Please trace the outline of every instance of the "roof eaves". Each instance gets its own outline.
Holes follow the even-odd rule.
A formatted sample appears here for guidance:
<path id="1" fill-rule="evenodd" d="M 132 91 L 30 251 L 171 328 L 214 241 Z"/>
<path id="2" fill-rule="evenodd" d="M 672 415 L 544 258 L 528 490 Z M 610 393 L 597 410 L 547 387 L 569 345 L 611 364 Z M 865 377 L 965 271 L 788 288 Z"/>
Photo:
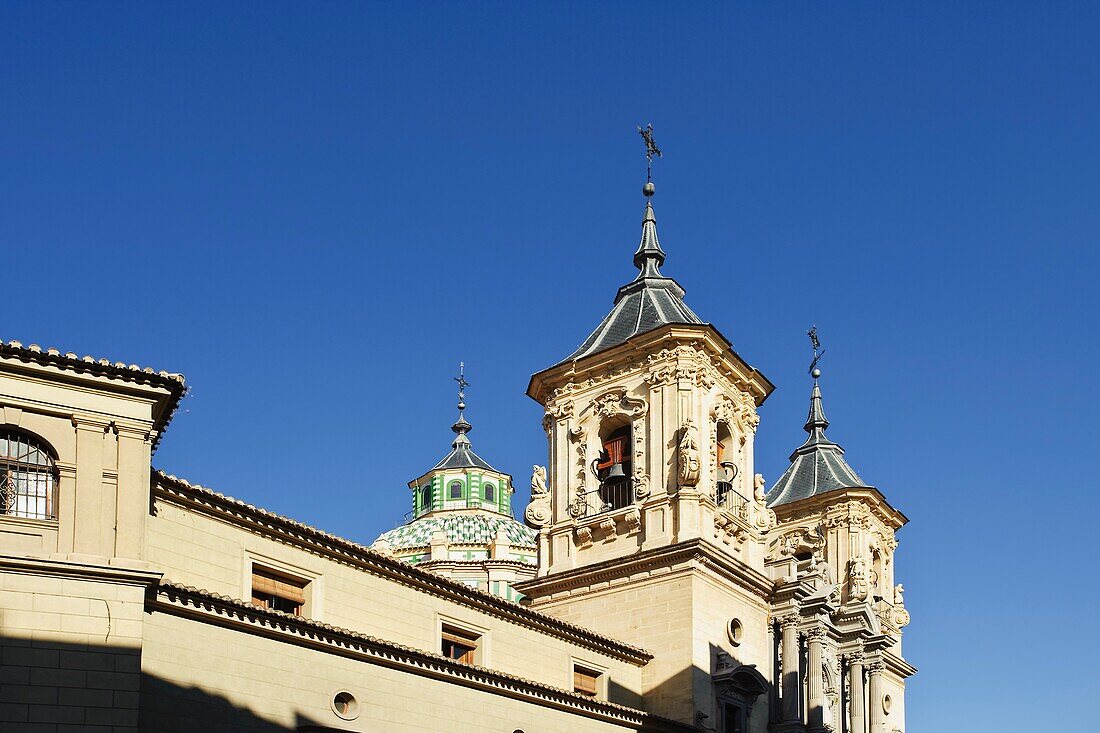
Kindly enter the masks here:
<path id="1" fill-rule="evenodd" d="M 0 341 L 0 357 L 10 357 L 47 366 L 51 366 L 81 374 L 87 374 L 162 388 L 169 392 L 169 398 L 153 428 L 155 433 L 151 450 L 155 451 L 182 398 L 187 394 L 184 375 L 121 362 L 112 362 L 108 359 L 89 356 L 80 357 L 74 352 L 63 353 L 58 349 L 52 347 L 44 349 L 37 344 L 24 345 L 19 341 Z"/>
<path id="2" fill-rule="evenodd" d="M 529 608 L 484 591 L 416 567 L 368 547 L 209 489 L 154 468 L 151 476 L 154 487 L 158 486 L 157 481 L 163 482 L 180 494 L 191 494 L 204 509 L 234 516 L 249 515 L 271 526 L 277 526 L 300 543 L 325 548 L 338 555 L 356 558 L 384 573 L 419 581 L 420 585 L 466 601 L 485 610 L 492 610 L 550 633 L 558 635 L 640 666 L 653 659 L 653 654 L 646 650 L 592 630 Z"/>

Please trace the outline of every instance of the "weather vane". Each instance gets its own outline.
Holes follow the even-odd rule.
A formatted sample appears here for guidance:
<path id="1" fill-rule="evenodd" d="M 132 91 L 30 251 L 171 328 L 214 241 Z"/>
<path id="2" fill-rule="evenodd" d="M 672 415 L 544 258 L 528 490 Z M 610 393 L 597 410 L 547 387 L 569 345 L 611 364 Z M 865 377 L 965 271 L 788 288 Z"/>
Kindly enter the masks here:
<path id="1" fill-rule="evenodd" d="M 654 156 L 663 157 L 661 151 L 657 146 L 653 138 L 653 127 L 650 123 L 644 128 L 638 126 L 638 132 L 643 138 L 646 147 L 647 167 L 647 195 L 651 195 L 652 191 L 651 186 L 651 171 L 652 161 Z"/>
<path id="2" fill-rule="evenodd" d="M 463 410 L 465 406 L 464 401 L 465 395 L 463 390 L 471 384 L 467 382 L 464 377 L 464 362 L 460 362 L 460 371 L 459 375 L 453 379 L 458 383 L 459 410 Z"/>
<path id="3" fill-rule="evenodd" d="M 825 351 L 821 346 L 817 333 L 816 325 L 813 325 L 807 333 L 811 341 L 814 355 L 808 371 L 811 376 L 816 380 L 820 377 L 821 372 L 817 367 L 820 358 L 824 355 Z"/>

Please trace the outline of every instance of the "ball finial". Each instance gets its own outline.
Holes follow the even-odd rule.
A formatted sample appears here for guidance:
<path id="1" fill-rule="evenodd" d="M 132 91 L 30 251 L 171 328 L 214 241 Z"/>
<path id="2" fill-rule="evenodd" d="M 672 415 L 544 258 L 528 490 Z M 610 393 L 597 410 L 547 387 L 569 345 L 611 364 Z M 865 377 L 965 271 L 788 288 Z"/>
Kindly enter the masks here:
<path id="1" fill-rule="evenodd" d="M 815 367 L 812 371 L 811 375 L 815 380 L 819 378 L 821 375 L 821 370 Z"/>
<path id="2" fill-rule="evenodd" d="M 655 191 L 655 185 L 651 182 L 647 182 L 643 187 L 643 193 L 646 197 L 650 197 L 654 195 Z"/>

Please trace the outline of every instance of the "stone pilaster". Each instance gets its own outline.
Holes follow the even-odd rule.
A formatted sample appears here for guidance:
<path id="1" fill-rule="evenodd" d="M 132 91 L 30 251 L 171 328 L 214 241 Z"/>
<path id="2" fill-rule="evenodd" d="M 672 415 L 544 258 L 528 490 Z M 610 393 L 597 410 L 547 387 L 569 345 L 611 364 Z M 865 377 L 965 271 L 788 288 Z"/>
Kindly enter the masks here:
<path id="1" fill-rule="evenodd" d="M 870 733 L 883 733 L 884 729 L 883 688 L 882 681 L 884 666 L 882 662 L 877 660 L 868 664 L 868 682 L 869 728 Z"/>
<path id="2" fill-rule="evenodd" d="M 810 630 L 807 635 L 808 642 L 807 699 L 808 723 L 807 732 L 812 733 L 824 733 L 824 709 L 823 646 L 825 639 L 825 630 L 819 627 Z"/>
<path id="3" fill-rule="evenodd" d="M 781 622 L 782 666 L 781 670 L 782 678 L 782 697 L 781 702 L 783 723 L 801 722 L 801 716 L 799 708 L 799 657 L 798 628 L 799 618 L 795 613 L 783 618 Z"/>
<path id="4" fill-rule="evenodd" d="M 864 690 L 864 658 L 862 653 L 858 652 L 849 656 L 849 667 L 848 678 L 851 733 L 867 733 L 865 713 L 866 709 Z"/>

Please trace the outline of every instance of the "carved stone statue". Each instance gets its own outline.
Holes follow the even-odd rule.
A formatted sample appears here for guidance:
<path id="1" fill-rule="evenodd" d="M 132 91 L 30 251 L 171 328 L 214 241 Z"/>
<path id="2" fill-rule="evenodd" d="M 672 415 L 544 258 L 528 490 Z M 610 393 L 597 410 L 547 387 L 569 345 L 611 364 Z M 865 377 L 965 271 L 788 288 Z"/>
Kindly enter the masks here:
<path id="1" fill-rule="evenodd" d="M 868 596 L 869 591 L 867 571 L 865 562 L 861 555 L 849 561 L 849 599 L 859 601 L 865 600 Z"/>
<path id="2" fill-rule="evenodd" d="M 762 505 L 765 504 L 765 492 L 764 487 L 766 482 L 762 474 L 758 473 L 754 477 L 754 499 L 757 503 Z"/>
<path id="3" fill-rule="evenodd" d="M 766 499 L 764 487 L 766 483 L 764 477 L 758 473 L 754 477 L 754 483 L 753 500 L 754 504 L 753 511 L 753 522 L 756 528 L 763 531 L 773 528 L 777 525 L 777 518 L 775 512 L 766 506 Z"/>
<path id="4" fill-rule="evenodd" d="M 902 584 L 897 584 L 894 589 L 894 598 L 893 602 L 895 606 L 904 606 L 904 601 L 903 596 L 904 588 Z"/>
<path id="5" fill-rule="evenodd" d="M 538 465 L 534 465 L 531 480 L 531 501 L 525 510 L 524 517 L 528 525 L 535 529 L 540 529 L 550 521 L 551 515 L 551 494 L 546 482 L 546 468 Z"/>
<path id="6" fill-rule="evenodd" d="M 546 468 L 538 465 L 534 465 L 531 481 L 531 496 L 537 496 L 544 495 L 548 493 L 546 481 Z"/>
<path id="7" fill-rule="evenodd" d="M 699 480 L 700 458 L 696 428 L 690 419 L 684 423 L 682 430 L 682 436 L 679 446 L 679 479 L 681 486 L 696 486 Z"/>

